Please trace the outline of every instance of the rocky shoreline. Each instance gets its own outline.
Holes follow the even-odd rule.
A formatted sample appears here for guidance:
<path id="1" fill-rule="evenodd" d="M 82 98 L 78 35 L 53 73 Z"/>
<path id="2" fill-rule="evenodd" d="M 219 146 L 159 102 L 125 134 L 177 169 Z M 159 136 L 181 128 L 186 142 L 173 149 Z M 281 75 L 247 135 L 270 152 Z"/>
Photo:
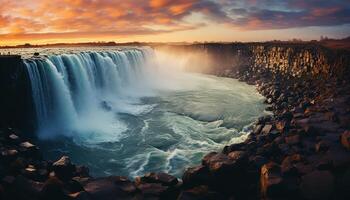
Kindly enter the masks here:
<path id="1" fill-rule="evenodd" d="M 336 75 L 326 78 L 319 76 L 294 76 L 290 73 L 277 72 L 257 66 L 253 66 L 249 68 L 240 68 L 230 71 L 220 69 L 213 74 L 221 76 L 236 78 L 247 83 L 256 85 L 259 92 L 266 97 L 267 109 L 273 112 L 273 116 L 262 117 L 257 121 L 253 131 L 245 142 L 227 146 L 220 152 L 210 152 L 203 159 L 201 165 L 189 168 L 185 171 L 181 180 L 165 173 L 149 173 L 132 181 L 122 176 L 115 176 L 100 178 L 94 178 L 89 175 L 89 170 L 83 166 L 76 166 L 65 156 L 54 162 L 44 160 L 40 153 L 40 149 L 31 142 L 24 133 L 10 128 L 1 128 L 0 141 L 1 153 L 0 164 L 0 199 L 79 199 L 88 200 L 101 199 L 105 200 L 112 199 L 231 199 L 349 199 L 350 171 L 350 85 L 348 65 L 346 70 L 341 71 L 342 76 Z"/>

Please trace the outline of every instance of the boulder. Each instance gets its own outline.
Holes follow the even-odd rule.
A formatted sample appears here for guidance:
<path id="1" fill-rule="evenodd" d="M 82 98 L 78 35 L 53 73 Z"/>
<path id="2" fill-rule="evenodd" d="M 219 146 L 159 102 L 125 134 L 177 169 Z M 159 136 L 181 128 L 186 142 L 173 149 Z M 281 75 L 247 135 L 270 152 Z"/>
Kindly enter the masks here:
<path id="1" fill-rule="evenodd" d="M 66 192 L 64 190 L 64 186 L 63 182 L 58 179 L 54 177 L 50 177 L 44 184 L 44 185 L 41 191 L 41 195 L 42 199 L 62 200 L 66 200 L 70 199 Z"/>
<path id="2" fill-rule="evenodd" d="M 243 143 L 234 143 L 236 144 L 232 144 L 229 146 L 225 146 L 223 149 L 222 153 L 227 154 L 233 151 L 241 150 L 245 148 L 245 144 Z"/>
<path id="3" fill-rule="evenodd" d="M 182 191 L 177 199 L 178 200 L 218 200 L 227 199 L 220 194 L 216 192 L 209 190 L 208 186 L 202 185 L 186 190 L 184 190 Z"/>
<path id="4" fill-rule="evenodd" d="M 272 125 L 270 124 L 266 124 L 263 128 L 261 132 L 261 134 L 265 134 L 265 135 L 269 134 L 272 128 Z"/>
<path id="5" fill-rule="evenodd" d="M 158 198 L 164 195 L 168 188 L 167 186 L 163 186 L 162 184 L 158 183 L 142 183 L 137 186 L 137 187 L 141 192 L 144 197 L 156 197 Z"/>
<path id="6" fill-rule="evenodd" d="M 214 174 L 219 174 L 230 171 L 233 167 L 235 164 L 236 163 L 232 160 L 226 155 L 222 153 L 218 153 L 214 154 L 211 154 L 211 155 L 207 157 L 207 156 L 203 159 L 203 163 L 207 168 L 208 166 L 209 171 L 213 173 Z"/>
<path id="7" fill-rule="evenodd" d="M 148 183 L 161 183 L 162 185 L 169 186 L 174 186 L 178 184 L 178 180 L 177 178 L 166 173 L 161 173 L 163 172 L 157 173 L 151 172 L 153 173 L 148 173 L 146 174 L 142 177 L 137 178 L 136 184 L 141 183 L 139 182 Z"/>
<path id="8" fill-rule="evenodd" d="M 69 157 L 67 156 L 62 156 L 60 159 L 53 163 L 52 168 L 55 174 L 55 176 L 64 181 L 69 180 L 74 176 L 75 170 L 75 165 L 72 164 Z"/>
<path id="9" fill-rule="evenodd" d="M 270 198 L 277 197 L 284 195 L 284 190 L 283 179 L 281 174 L 280 167 L 279 165 L 273 162 L 269 162 L 261 167 L 260 182 L 260 187 L 262 196 Z"/>
<path id="10" fill-rule="evenodd" d="M 36 146 L 31 143 L 27 141 L 22 143 L 21 142 L 20 146 L 27 149 L 31 149 L 35 147 Z"/>
<path id="11" fill-rule="evenodd" d="M 89 193 L 92 199 L 96 199 L 111 200 L 116 198 L 117 197 L 121 199 L 129 197 L 134 194 L 137 190 L 134 184 L 130 181 L 124 177 L 113 176 L 111 177 L 99 178 L 91 180 L 84 186 L 84 190 Z"/>
<path id="12" fill-rule="evenodd" d="M 350 150 L 350 131 L 346 131 L 342 133 L 340 137 L 340 139 L 342 146 L 348 150 Z"/>
<path id="13" fill-rule="evenodd" d="M 317 143 L 316 143 L 315 147 L 315 151 L 318 153 L 326 152 L 329 148 L 330 145 L 329 144 L 327 141 L 322 140 L 320 141 Z"/>
<path id="14" fill-rule="evenodd" d="M 263 127 L 263 125 L 261 124 L 259 124 L 255 126 L 254 129 L 252 133 L 256 135 L 260 133 Z"/>
<path id="15" fill-rule="evenodd" d="M 287 127 L 287 122 L 284 120 L 280 121 L 279 120 L 276 124 L 276 128 L 280 133 L 281 131 L 281 133 L 285 131 Z"/>
<path id="16" fill-rule="evenodd" d="M 92 199 L 91 195 L 88 192 L 84 191 L 80 191 L 82 192 L 78 192 L 69 194 L 69 197 L 73 200 L 92 200 Z"/>
<path id="17" fill-rule="evenodd" d="M 300 143 L 300 135 L 297 134 L 295 135 L 285 137 L 285 142 L 290 145 L 295 145 Z"/>
<path id="18" fill-rule="evenodd" d="M 182 177 L 183 183 L 184 186 L 187 187 L 195 186 L 203 184 L 207 184 L 209 182 L 210 176 L 208 169 L 208 168 L 202 165 L 199 166 L 187 168 Z"/>
<path id="19" fill-rule="evenodd" d="M 89 174 L 89 168 L 85 166 L 77 166 L 76 169 L 76 174 L 81 177 L 87 177 L 91 176 Z"/>
<path id="20" fill-rule="evenodd" d="M 328 171 L 322 171 L 316 170 L 312 172 L 303 176 L 301 180 L 300 189 L 303 198 L 308 199 L 330 199 L 332 195 L 334 188 L 334 182 L 335 180 L 333 175 Z"/>
<path id="21" fill-rule="evenodd" d="M 299 161 L 300 163 L 302 159 L 300 154 L 293 154 L 295 155 L 288 156 L 283 159 L 281 166 L 281 172 L 286 175 L 297 175 L 298 171 L 296 167 L 296 165 Z"/>

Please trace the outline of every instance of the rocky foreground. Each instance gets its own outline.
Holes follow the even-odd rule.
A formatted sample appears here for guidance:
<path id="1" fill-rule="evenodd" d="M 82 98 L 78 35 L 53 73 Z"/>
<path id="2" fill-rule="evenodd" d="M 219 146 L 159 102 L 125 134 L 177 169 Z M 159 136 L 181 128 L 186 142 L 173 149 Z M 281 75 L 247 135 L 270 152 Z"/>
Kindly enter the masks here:
<path id="1" fill-rule="evenodd" d="M 272 111 L 274 115 L 262 117 L 257 121 L 252 132 L 244 143 L 228 145 L 220 152 L 210 152 L 203 159 L 201 165 L 189 168 L 185 171 L 181 180 L 165 173 L 149 173 L 132 181 L 122 176 L 115 176 L 100 178 L 89 177 L 89 170 L 83 166 L 76 166 L 65 156 L 54 162 L 42 160 L 40 149 L 27 138 L 27 134 L 8 128 L 1 129 L 0 140 L 0 199 L 79 199 L 83 200 L 138 199 L 247 199 L 350 199 L 350 85 L 349 66 L 345 69 L 322 68 L 324 75 L 330 71 L 339 73 L 332 76 L 324 76 L 314 71 L 314 76 L 302 76 L 310 71 L 299 71 L 300 76 L 295 76 L 293 71 L 284 73 L 280 68 L 278 74 L 269 68 L 251 65 L 255 67 L 243 68 L 237 67 L 236 70 L 222 70 L 216 75 L 237 78 L 250 84 L 255 84 L 259 92 L 266 97 L 267 110 Z M 301 65 L 308 60 L 312 60 L 312 54 L 297 56 Z M 254 57 L 255 63 L 266 62 L 265 55 Z M 279 62 L 276 52 L 269 56 Z M 315 65 L 325 63 L 322 59 L 318 59 Z M 312 70 L 317 70 L 321 67 L 313 66 Z M 289 70 L 290 65 L 285 65 Z"/>

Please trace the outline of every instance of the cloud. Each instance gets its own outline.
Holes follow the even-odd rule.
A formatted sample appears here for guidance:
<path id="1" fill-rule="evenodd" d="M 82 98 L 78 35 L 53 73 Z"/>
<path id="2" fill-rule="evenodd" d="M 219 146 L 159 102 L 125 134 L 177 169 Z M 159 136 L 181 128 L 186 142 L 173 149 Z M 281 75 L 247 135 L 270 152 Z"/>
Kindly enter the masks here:
<path id="1" fill-rule="evenodd" d="M 295 27 L 320 26 L 328 26 L 350 24 L 350 4 L 348 0 L 261 0 L 152 0 L 146 1 L 124 0 L 18 0 L 0 0 L 0 39 L 4 39 L 57 38 L 70 38 L 112 36 L 127 36 L 156 34 L 198 29 L 209 23 L 220 23 L 236 29 L 252 30 L 271 29 L 281 29 Z M 197 13 L 201 14 L 200 22 L 186 20 L 186 18 Z"/>
<path id="2" fill-rule="evenodd" d="M 302 0 L 261 0 L 257 1 L 251 0 L 249 1 L 225 1 L 226 4 L 230 4 L 233 8 L 228 13 L 231 19 L 229 24 L 232 26 L 250 30 L 293 28 L 315 26 L 330 26 L 341 25 L 350 23 L 350 2 L 346 0 L 335 0 L 331 1 L 327 0 L 310 0 L 306 1 Z"/>

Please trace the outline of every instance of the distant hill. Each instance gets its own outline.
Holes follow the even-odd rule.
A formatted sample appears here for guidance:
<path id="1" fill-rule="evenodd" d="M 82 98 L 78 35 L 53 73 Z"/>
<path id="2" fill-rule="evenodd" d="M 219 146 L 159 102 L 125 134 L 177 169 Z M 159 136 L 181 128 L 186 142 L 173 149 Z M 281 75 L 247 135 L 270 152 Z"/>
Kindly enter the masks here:
<path id="1" fill-rule="evenodd" d="M 342 39 L 326 39 L 322 40 L 319 42 L 320 44 L 329 48 L 336 49 L 345 49 L 350 50 L 350 35 L 349 37 Z"/>

